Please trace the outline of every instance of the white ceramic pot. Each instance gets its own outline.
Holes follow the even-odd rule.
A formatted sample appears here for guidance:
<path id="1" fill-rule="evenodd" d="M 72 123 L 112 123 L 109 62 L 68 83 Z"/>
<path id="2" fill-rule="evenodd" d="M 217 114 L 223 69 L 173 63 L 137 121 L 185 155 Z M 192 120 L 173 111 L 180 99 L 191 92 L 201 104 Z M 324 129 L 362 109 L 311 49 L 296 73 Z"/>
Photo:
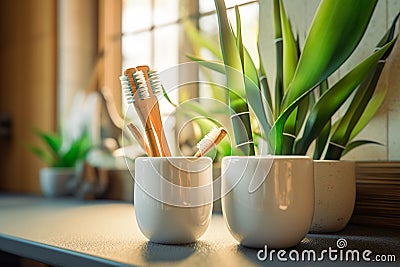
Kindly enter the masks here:
<path id="1" fill-rule="evenodd" d="M 315 205 L 314 216 L 310 232 L 317 233 L 323 233 L 336 232 L 341 230 L 346 226 L 350 219 L 354 209 L 356 194 L 355 167 L 355 163 L 350 161 L 314 160 L 315 198 Z"/>
<path id="2" fill-rule="evenodd" d="M 208 227 L 212 213 L 213 192 L 212 185 L 212 160 L 207 157 L 194 158 L 180 157 L 144 157 L 135 159 L 135 177 L 134 200 L 136 219 L 141 232 L 152 242 L 167 244 L 182 244 L 194 242 L 204 234 Z"/>
<path id="3" fill-rule="evenodd" d="M 254 156 L 250 157 L 225 157 L 222 162 L 222 211 L 231 234 L 241 245 L 256 248 L 262 248 L 266 245 L 270 248 L 285 248 L 294 246 L 300 242 L 308 232 L 312 220 L 314 208 L 314 197 L 313 162 L 309 157 L 301 156 Z"/>
<path id="4" fill-rule="evenodd" d="M 71 167 L 72 168 L 62 168 L 51 167 L 47 168 L 41 168 L 39 175 L 41 190 L 45 197 L 57 197 L 71 195 L 76 187 L 77 183 L 77 179 L 76 172 L 75 168 Z"/>

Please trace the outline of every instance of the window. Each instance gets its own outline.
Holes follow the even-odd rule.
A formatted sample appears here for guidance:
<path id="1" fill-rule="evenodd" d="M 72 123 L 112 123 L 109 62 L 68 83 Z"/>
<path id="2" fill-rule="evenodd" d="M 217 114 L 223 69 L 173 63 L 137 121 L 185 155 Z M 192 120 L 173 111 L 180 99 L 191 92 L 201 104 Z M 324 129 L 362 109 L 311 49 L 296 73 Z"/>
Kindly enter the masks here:
<path id="1" fill-rule="evenodd" d="M 122 15 L 122 68 L 125 69 L 129 67 L 146 64 L 157 69 L 161 72 L 185 61 L 190 61 L 185 56 L 191 49 L 191 44 L 186 38 L 183 24 L 190 19 L 201 31 L 205 32 L 218 42 L 218 25 L 213 1 L 189 1 L 171 0 L 167 1 L 159 0 L 140 1 L 136 0 L 124 0 Z M 231 21 L 235 23 L 234 5 L 239 5 L 242 18 L 242 25 L 246 28 L 244 42 L 251 54 L 257 52 L 256 40 L 254 40 L 257 30 L 258 5 L 256 1 L 228 0 L 226 3 Z M 163 98 L 160 103 L 164 126 L 170 146 L 174 148 L 176 137 L 175 131 L 181 124 L 177 123 L 172 115 L 174 108 Z M 201 85 L 196 90 L 191 89 L 191 93 L 187 94 L 186 85 L 167 93 L 174 103 L 180 100 L 199 96 L 204 97 L 210 96 L 210 88 L 206 85 Z M 139 120 L 134 111 L 128 109 L 127 116 L 139 124 Z M 174 80 L 175 84 L 179 84 L 179 73 L 174 72 L 172 77 L 167 77 Z M 202 73 L 196 70 L 194 75 L 201 77 Z M 210 59 L 209 55 L 203 56 Z M 124 109 L 127 110 L 126 103 Z"/>
<path id="2" fill-rule="evenodd" d="M 161 72 L 166 69 L 179 63 L 180 18 L 179 11 L 179 0 L 171 0 L 167 1 L 159 0 L 144 1 L 136 0 L 126 0 L 123 2 L 122 23 L 122 68 L 124 69 L 140 65 L 148 65 L 152 68 L 156 68 Z M 175 121 L 171 115 L 174 109 L 164 98 L 160 100 L 161 113 L 164 123 L 164 128 L 171 148 L 174 147 L 174 141 L 175 137 L 174 132 Z M 177 102 L 178 96 L 177 89 L 167 93 L 173 102 Z M 128 110 L 128 116 L 133 117 L 132 119 L 139 124 L 139 120 L 134 113 Z M 168 77 L 177 81 L 179 77 Z M 126 101 L 124 101 L 125 106 L 123 110 L 127 110 Z"/>
<path id="3" fill-rule="evenodd" d="M 258 5 L 257 1 L 235 0 L 225 0 L 225 3 L 228 10 L 228 17 L 234 29 L 236 24 L 236 19 L 234 7 L 236 4 L 239 8 L 241 19 L 241 26 L 244 30 L 242 32 L 243 43 L 255 61 L 256 67 L 259 64 L 257 54 L 257 41 L 255 38 L 258 33 Z M 215 9 L 214 1 L 199 1 L 199 28 L 202 33 L 208 36 L 217 43 L 219 42 L 219 32 L 216 12 Z M 211 91 L 213 90 L 208 84 L 200 84 L 200 97 L 206 97 L 212 95 Z M 200 53 L 202 58 L 210 59 L 214 57 L 208 51 L 202 50 Z M 200 78 L 202 74 L 200 70 Z"/>

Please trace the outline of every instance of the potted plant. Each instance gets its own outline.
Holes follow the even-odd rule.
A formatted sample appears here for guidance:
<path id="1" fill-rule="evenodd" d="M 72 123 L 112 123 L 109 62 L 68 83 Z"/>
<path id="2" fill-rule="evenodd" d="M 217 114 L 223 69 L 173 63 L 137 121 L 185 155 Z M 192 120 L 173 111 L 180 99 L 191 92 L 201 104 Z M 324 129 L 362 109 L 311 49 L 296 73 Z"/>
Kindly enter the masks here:
<path id="1" fill-rule="evenodd" d="M 48 133 L 41 131 L 37 131 L 36 134 L 41 140 L 45 146 L 29 146 L 30 150 L 49 166 L 40 170 L 40 184 L 43 195 L 47 197 L 54 197 L 71 195 L 77 187 L 83 170 L 83 162 L 91 146 L 90 140 L 87 134 L 83 134 L 78 137 L 71 140 L 62 137 L 61 133 Z"/>
<path id="2" fill-rule="evenodd" d="M 377 44 L 376 50 L 333 85 L 328 85 L 328 79 L 351 55 L 365 33 L 377 1 L 368 1 L 322 0 L 313 20 L 302 49 L 294 36 L 282 2 L 278 0 L 273 1 L 277 72 L 275 82 L 274 95 L 270 90 L 265 69 L 259 54 L 260 67 L 256 67 L 250 55 L 241 40 L 241 25 L 239 11 L 236 7 L 236 32 L 234 32 L 227 19 L 226 8 L 223 0 L 215 0 L 219 24 L 220 41 L 222 57 L 220 62 L 205 60 L 195 56 L 190 57 L 202 65 L 225 74 L 229 91 L 229 102 L 232 112 L 232 123 L 235 129 L 234 134 L 236 143 L 244 155 L 255 155 L 254 140 L 268 144 L 269 153 L 275 155 L 304 155 L 312 153 L 315 160 L 330 160 L 337 161 L 349 151 L 361 145 L 375 143 L 368 140 L 354 140 L 358 133 L 362 130 L 378 109 L 384 98 L 384 92 L 374 90 L 386 60 L 396 41 L 394 34 L 397 15 L 391 27 Z M 355 190 L 354 167 L 346 167 L 352 175 L 344 186 L 349 188 L 349 202 L 350 210 L 346 212 L 351 215 L 354 204 Z M 319 203 L 318 197 L 330 186 L 321 182 L 319 162 L 315 161 L 315 183 L 316 203 Z M 330 206 L 339 202 L 336 196 L 334 200 L 315 207 L 314 218 L 318 217 L 321 212 L 336 210 Z M 332 117 L 346 101 L 350 102 L 345 114 L 334 123 Z M 351 216 L 347 215 L 341 218 L 339 228 L 319 229 L 324 232 L 336 231 L 345 226 Z M 254 114 L 260 126 L 255 127 L 251 124 L 250 113 Z M 335 162 L 330 162 L 334 170 L 339 170 Z"/>

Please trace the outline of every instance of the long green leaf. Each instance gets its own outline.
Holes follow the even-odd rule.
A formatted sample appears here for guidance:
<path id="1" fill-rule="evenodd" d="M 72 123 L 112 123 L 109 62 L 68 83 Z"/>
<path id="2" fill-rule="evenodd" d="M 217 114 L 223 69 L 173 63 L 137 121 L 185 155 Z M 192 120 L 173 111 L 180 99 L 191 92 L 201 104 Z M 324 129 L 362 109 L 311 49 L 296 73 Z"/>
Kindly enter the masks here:
<path id="1" fill-rule="evenodd" d="M 309 108 L 310 94 L 302 100 L 299 104 L 298 109 L 296 113 L 297 117 L 296 115 L 295 130 L 295 135 L 297 136 L 302 128 L 304 122 L 307 116 Z"/>
<path id="2" fill-rule="evenodd" d="M 286 109 L 297 99 L 311 88 L 313 88 L 329 77 L 333 72 L 339 68 L 352 53 L 359 43 L 364 34 L 378 0 L 372 0 L 368 1 L 362 0 L 355 0 L 351 1 L 345 0 L 322 0 L 318 8 L 305 42 L 303 52 L 302 50 L 297 68 L 290 86 L 283 100 L 283 108 Z"/>
<path id="3" fill-rule="evenodd" d="M 77 160 L 84 160 L 86 157 L 89 151 L 92 147 L 92 142 L 88 134 L 87 133 L 83 133 L 85 134 L 80 138 L 79 143 L 79 151 Z"/>
<path id="4" fill-rule="evenodd" d="M 357 140 L 348 144 L 344 150 L 343 151 L 341 155 L 341 157 L 342 157 L 352 150 L 362 145 L 371 144 L 382 145 L 381 143 L 373 141 L 367 140 Z"/>
<path id="5" fill-rule="evenodd" d="M 276 59 L 276 67 L 275 90 L 275 105 L 274 110 L 275 114 L 275 118 L 278 118 L 281 108 L 282 100 L 284 95 L 283 76 L 283 41 L 281 25 L 279 0 L 273 0 L 273 10 L 274 32 L 274 36 Z"/>
<path id="6" fill-rule="evenodd" d="M 262 49 L 266 46 L 270 39 L 264 38 L 264 33 L 268 32 L 269 26 L 269 22 L 267 25 L 265 17 L 266 19 L 270 15 L 265 13 L 270 11 L 267 5 L 267 0 L 263 0 L 259 2 L 259 27 L 257 37 L 257 47 L 259 62 L 259 75 L 262 93 L 267 102 L 268 107 L 264 108 L 271 114 L 268 114 L 268 119 L 271 126 L 274 122 L 275 118 L 274 117 L 274 108 L 270 88 L 268 81 L 269 77 L 267 74 L 264 62 L 262 55 L 263 53 Z"/>
<path id="7" fill-rule="evenodd" d="M 250 122 L 250 115 L 247 104 L 245 100 L 245 89 L 240 58 L 237 48 L 235 38 L 229 24 L 226 12 L 226 7 L 223 0 L 214 0 L 217 12 L 220 37 L 220 43 L 226 70 L 227 84 L 229 91 L 229 103 L 232 113 L 231 118 L 234 130 L 236 144 L 246 155 L 255 155 L 254 146 Z"/>
<path id="8" fill-rule="evenodd" d="M 349 140 L 351 140 L 357 136 L 365 127 L 375 115 L 379 109 L 385 98 L 387 92 L 386 88 L 376 92 L 375 93 L 366 107 L 364 112 L 355 126 L 350 136 Z"/>
<path id="9" fill-rule="evenodd" d="M 220 61 L 206 60 L 196 56 L 192 55 L 186 55 L 188 58 L 196 62 L 201 66 L 205 67 L 207 69 L 202 69 L 203 74 L 205 78 L 205 80 L 209 80 L 208 81 L 212 80 L 212 73 L 209 72 L 211 71 L 215 71 L 217 72 L 225 75 L 225 67 L 224 63 Z M 212 91 L 213 97 L 218 100 L 222 101 L 225 103 L 229 102 L 228 101 L 225 92 L 212 83 L 209 84 L 209 85 Z"/>
<path id="10" fill-rule="evenodd" d="M 51 151 L 53 153 L 56 155 L 58 154 L 61 148 L 62 144 L 62 140 L 61 135 L 60 135 L 56 133 L 46 133 L 42 131 L 38 130 L 36 133 L 42 140 L 47 146 Z"/>
<path id="11" fill-rule="evenodd" d="M 262 59 L 259 45 L 258 44 L 259 66 L 259 77 L 260 83 L 263 99 L 266 99 L 266 104 L 268 105 L 264 108 L 267 112 L 267 118 L 269 122 L 270 125 L 272 125 L 274 121 L 272 99 L 269 86 L 268 83 L 267 75 L 265 70 L 263 61 Z"/>
<path id="12" fill-rule="evenodd" d="M 384 65 L 383 63 L 379 62 L 370 73 L 367 78 L 362 82 L 345 114 L 341 119 L 338 126 L 334 132 L 331 138 L 326 157 L 333 159 L 339 159 L 342 153 L 334 155 L 333 151 L 338 151 L 337 145 L 345 147 L 349 140 L 351 132 L 352 132 L 359 119 L 363 113 L 375 90 L 375 88 Z M 333 145 L 334 147 L 332 152 L 331 149 Z M 379 75 L 375 75 L 378 71 Z"/>
<path id="13" fill-rule="evenodd" d="M 163 85 L 161 85 L 162 90 L 163 94 L 163 95 L 168 102 L 175 108 L 177 108 L 178 105 L 173 102 L 172 101 L 168 95 Z"/>
<path id="14" fill-rule="evenodd" d="M 373 95 L 383 69 L 386 59 L 390 54 L 397 39 L 397 38 L 394 39 L 395 24 L 398 18 L 397 15 L 392 25 L 377 45 L 375 49 L 379 49 L 382 46 L 387 44 L 393 40 L 393 43 L 381 58 L 377 65 L 368 75 L 361 84 L 345 114 L 342 118 L 336 130 L 333 134 L 327 152 L 326 157 L 330 159 L 338 159 L 341 155 L 340 148 L 345 146 L 349 142 L 351 133 L 361 117 Z"/>
<path id="15" fill-rule="evenodd" d="M 242 75 L 242 67 L 239 53 L 236 45 L 236 41 L 231 29 L 227 16 L 225 4 L 223 0 L 214 0 L 216 6 L 220 36 L 220 41 L 223 58 L 226 67 L 226 71 L 228 86 L 229 89 L 234 91 L 241 97 L 245 98 L 245 94 L 244 83 Z"/>
<path id="16" fill-rule="evenodd" d="M 240 59 L 242 64 L 242 70 L 244 73 L 244 52 L 242 39 L 241 22 L 240 14 L 239 9 L 237 5 L 235 5 L 236 24 L 236 44 L 239 54 Z M 232 27 L 231 30 L 233 33 Z"/>
<path id="17" fill-rule="evenodd" d="M 225 72 L 223 64 L 221 66 L 217 65 L 207 65 L 207 61 L 216 62 L 220 62 L 223 60 L 222 57 L 221 50 L 217 42 L 213 40 L 206 35 L 201 33 L 195 25 L 189 21 L 184 23 L 185 29 L 192 46 L 195 56 L 191 55 L 186 56 L 192 60 L 197 61 L 202 65 L 206 67 L 211 67 L 215 66 L 217 68 L 212 69 L 216 71 L 224 74 Z M 222 101 L 227 102 L 227 97 L 224 91 L 217 89 L 214 85 L 210 84 L 209 86 L 214 98 Z M 217 60 L 215 61 L 202 59 L 198 56 L 200 52 L 200 49 L 205 49 L 212 53 Z M 206 79 L 211 80 L 212 78 L 212 73 L 205 69 L 202 69 L 202 73 Z"/>
<path id="18" fill-rule="evenodd" d="M 295 123 L 297 115 L 297 107 L 290 115 L 287 119 L 284 127 L 282 141 L 282 152 L 280 152 L 284 155 L 291 155 L 293 152 L 293 147 L 296 136 L 294 135 L 295 129 Z"/>
<path id="19" fill-rule="evenodd" d="M 205 109 L 199 102 L 195 101 L 184 101 L 178 106 L 178 110 L 182 110 L 185 114 L 193 114 L 194 111 L 194 113 L 203 117 L 210 117 L 210 112 Z"/>
<path id="20" fill-rule="evenodd" d="M 282 36 L 283 58 L 282 56 L 283 72 L 282 74 L 283 78 L 283 91 L 286 92 L 293 77 L 298 62 L 297 45 L 295 40 L 293 34 L 290 23 L 287 18 L 286 12 L 283 4 L 282 0 L 279 0 L 280 23 L 281 25 Z M 296 137 L 297 130 L 301 128 L 302 123 L 308 110 L 308 97 L 300 103 L 298 108 L 294 110 L 287 120 L 285 124 L 284 131 L 285 134 L 283 138 L 283 154 L 292 154 L 293 144 Z"/>
<path id="21" fill-rule="evenodd" d="M 206 60 L 193 55 L 186 55 L 188 58 L 198 63 L 202 66 L 215 71 L 219 73 L 225 74 L 225 66 L 222 62 L 218 61 Z"/>
<path id="22" fill-rule="evenodd" d="M 204 48 L 211 52 L 217 59 L 222 60 L 221 50 L 220 49 L 217 43 L 212 39 L 207 37 L 199 32 L 198 28 L 189 21 L 184 22 L 184 28 L 186 33 L 193 47 L 197 50 L 201 49 L 199 48 Z"/>
<path id="23" fill-rule="evenodd" d="M 245 47 L 244 49 L 244 73 L 245 85 L 247 100 L 249 104 L 257 118 L 263 131 L 263 135 L 264 139 L 269 133 L 271 127 L 267 119 L 269 115 L 270 111 L 266 109 L 268 104 L 266 103 L 267 101 L 260 88 L 260 81 L 257 70 L 251 58 L 249 53 Z"/>
<path id="24" fill-rule="evenodd" d="M 49 166 L 53 166 L 55 162 L 54 156 L 43 149 L 35 146 L 28 146 L 28 149 L 37 156 L 44 162 Z"/>
<path id="25" fill-rule="evenodd" d="M 323 153 L 326 147 L 329 137 L 331 129 L 331 118 L 325 125 L 322 130 L 318 137 L 316 138 L 315 145 L 314 153 L 313 158 L 314 160 L 318 160 L 321 159 Z"/>
<path id="26" fill-rule="evenodd" d="M 79 142 L 73 142 L 67 151 L 62 155 L 60 155 L 60 159 L 59 166 L 68 167 L 72 167 L 74 166 L 80 152 Z"/>
<path id="27" fill-rule="evenodd" d="M 306 123 L 302 138 L 298 139 L 295 149 L 295 154 L 305 154 L 310 144 L 319 134 L 323 128 L 333 115 L 362 81 L 364 78 L 371 70 L 385 52 L 393 43 L 392 42 L 380 49 L 362 62 L 347 74 L 332 87 L 323 94 L 311 110 Z M 305 97 L 313 89 L 310 89 L 290 105 L 281 116 L 282 120 L 287 119 L 283 115 L 289 112 L 289 107 L 294 109 L 299 101 Z M 279 126 L 285 122 L 283 121 L 278 124 L 277 120 L 277 131 Z"/>
<path id="28" fill-rule="evenodd" d="M 352 140 L 368 123 L 377 112 L 385 97 L 387 90 L 385 87 L 385 89 L 375 93 L 372 97 L 358 121 L 350 135 L 349 140 Z M 381 47 L 389 42 L 393 40 L 396 27 L 397 20 L 399 19 L 400 11 L 394 19 L 390 27 L 386 33 L 381 39 L 379 43 L 377 44 L 377 48 Z M 394 46 L 386 51 L 381 60 L 385 60 L 390 54 Z M 375 82 L 377 77 L 382 73 L 378 71 L 373 74 L 375 77 Z M 381 64 L 385 64 L 382 61 Z"/>
<path id="29" fill-rule="evenodd" d="M 327 143 L 332 127 L 332 119 L 330 119 L 326 124 L 321 132 L 315 141 L 315 146 L 313 158 L 315 160 L 321 159 L 323 153 L 327 145 Z M 324 80 L 319 86 L 319 89 L 318 96 L 320 96 L 328 90 L 329 88 L 328 80 Z M 315 90 L 313 95 L 312 93 L 309 95 L 311 100 L 314 96 L 313 103 L 309 106 L 312 108 L 315 104 L 316 103 L 315 96 L 317 94 L 317 90 Z"/>
<path id="30" fill-rule="evenodd" d="M 283 81 L 284 91 L 286 91 L 294 75 L 298 61 L 297 45 L 292 31 L 290 23 L 287 17 L 286 12 L 282 0 L 279 0 L 280 20 L 282 33 L 283 49 Z"/>
<path id="31" fill-rule="evenodd" d="M 265 111 L 265 100 L 262 94 L 260 87 L 260 81 L 257 70 L 253 61 L 248 51 L 243 44 L 241 38 L 241 27 L 237 26 L 237 38 L 238 49 L 242 51 L 240 51 L 243 70 L 245 85 L 245 89 L 246 93 L 247 101 L 249 105 L 252 109 L 258 120 L 264 138 L 268 135 L 271 127 L 268 122 L 267 117 L 267 111 Z M 239 8 L 235 5 L 236 17 L 236 23 L 239 24 L 241 23 Z"/>
<path id="32" fill-rule="evenodd" d="M 87 153 L 91 147 L 91 142 L 89 137 L 88 134 L 84 133 L 81 137 L 73 141 L 70 146 L 66 152 L 59 155 L 59 166 L 62 167 L 71 167 L 75 166 L 78 161 L 83 160 L 86 156 Z"/>
<path id="33" fill-rule="evenodd" d="M 398 12 L 392 23 L 390 28 L 389 29 L 377 45 L 377 48 L 379 48 L 383 46 L 392 40 L 394 37 L 397 22 L 400 16 L 400 12 Z M 393 48 L 392 46 L 392 48 L 388 50 L 382 58 L 384 60 L 388 57 L 391 52 Z"/>

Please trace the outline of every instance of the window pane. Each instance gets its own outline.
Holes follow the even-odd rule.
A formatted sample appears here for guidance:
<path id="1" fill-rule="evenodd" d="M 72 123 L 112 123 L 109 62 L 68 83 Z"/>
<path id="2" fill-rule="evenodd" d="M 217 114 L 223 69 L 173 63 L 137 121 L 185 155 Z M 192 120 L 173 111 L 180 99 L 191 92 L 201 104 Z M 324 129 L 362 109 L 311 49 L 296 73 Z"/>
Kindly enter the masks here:
<path id="1" fill-rule="evenodd" d="M 215 9 L 214 1 L 204 0 L 199 0 L 199 9 L 200 13 L 204 13 L 212 11 L 216 10 Z"/>
<path id="2" fill-rule="evenodd" d="M 241 17 L 242 27 L 242 33 L 243 43 L 249 52 L 256 66 L 258 66 L 257 38 L 258 34 L 258 4 L 248 4 L 250 5 L 241 6 L 239 9 Z"/>
<path id="3" fill-rule="evenodd" d="M 175 24 L 170 26 L 158 28 L 154 29 L 154 68 L 157 68 L 161 72 L 168 68 L 173 67 L 179 63 L 179 25 Z M 168 114 L 173 111 L 174 108 L 164 99 L 162 99 L 160 104 L 163 106 L 162 113 L 164 114 Z M 175 71 L 170 71 L 168 76 L 169 84 L 174 84 L 178 85 L 178 73 Z M 175 103 L 178 98 L 178 94 L 177 90 L 172 90 L 174 91 L 168 93 L 169 96 Z"/>
<path id="4" fill-rule="evenodd" d="M 258 30 L 258 6 L 255 2 L 251 4 L 239 7 L 239 11 L 241 16 L 242 28 L 242 34 L 243 42 L 255 62 L 256 66 L 258 66 L 257 40 Z M 212 15 L 202 16 L 199 21 L 199 25 L 202 32 L 207 35 L 214 39 L 218 42 L 219 38 L 219 33 L 217 15 L 213 13 Z M 233 8 L 227 11 L 228 17 L 233 27 L 234 31 L 236 31 L 236 25 L 235 12 Z M 204 58 L 210 58 L 210 54 L 206 51 L 201 51 Z"/>
<path id="5" fill-rule="evenodd" d="M 159 70 L 161 82 L 170 85 L 174 85 L 164 89 L 169 90 L 168 95 L 174 103 L 178 103 L 179 76 L 179 72 L 170 70 L 178 64 L 180 55 L 184 53 L 185 49 L 180 49 L 179 34 L 182 30 L 181 25 L 176 23 L 180 18 L 179 13 L 180 7 L 183 3 L 179 0 L 146 0 L 142 1 L 134 0 L 124 0 L 122 28 L 123 33 L 122 40 L 122 65 L 123 69 L 140 65 L 148 65 Z M 159 102 L 165 131 L 171 148 L 175 147 L 175 124 L 174 107 L 165 99 L 161 98 Z M 132 119 L 137 122 L 137 118 L 132 113 Z M 184 6 L 190 4 L 189 0 Z M 125 104 L 125 111 L 127 107 Z"/>
<path id="6" fill-rule="evenodd" d="M 199 0 L 199 9 L 200 13 L 204 13 L 212 11 L 215 11 L 215 6 L 214 1 L 206 0 Z M 244 4 L 249 2 L 253 2 L 254 1 L 244 0 L 225 0 L 226 7 L 229 8 L 236 6 L 234 5 L 239 5 Z"/>
<path id="7" fill-rule="evenodd" d="M 154 29 L 154 43 L 155 63 L 159 69 L 166 68 L 174 65 L 178 63 L 178 55 L 179 41 L 178 43 L 179 26 L 175 24 L 170 26 L 158 28 Z"/>
<path id="8" fill-rule="evenodd" d="M 122 33 L 130 32 L 134 32 L 140 30 L 149 29 L 151 26 L 152 13 L 151 10 L 151 1 L 135 0 L 124 0 L 123 6 L 122 21 Z"/>
<path id="9" fill-rule="evenodd" d="M 145 32 L 143 33 L 135 34 L 123 36 L 122 41 L 123 66 L 124 69 L 129 67 L 146 64 L 150 64 L 151 60 L 151 32 Z"/>
<path id="10" fill-rule="evenodd" d="M 159 25 L 167 23 L 176 22 L 179 17 L 179 0 L 167 0 L 169 1 L 161 0 L 155 0 L 154 13 L 154 25 Z"/>
<path id="11" fill-rule="evenodd" d="M 225 0 L 226 6 L 228 8 L 236 6 L 234 5 L 239 5 L 251 2 L 252 2 L 254 1 L 244 0 Z"/>

